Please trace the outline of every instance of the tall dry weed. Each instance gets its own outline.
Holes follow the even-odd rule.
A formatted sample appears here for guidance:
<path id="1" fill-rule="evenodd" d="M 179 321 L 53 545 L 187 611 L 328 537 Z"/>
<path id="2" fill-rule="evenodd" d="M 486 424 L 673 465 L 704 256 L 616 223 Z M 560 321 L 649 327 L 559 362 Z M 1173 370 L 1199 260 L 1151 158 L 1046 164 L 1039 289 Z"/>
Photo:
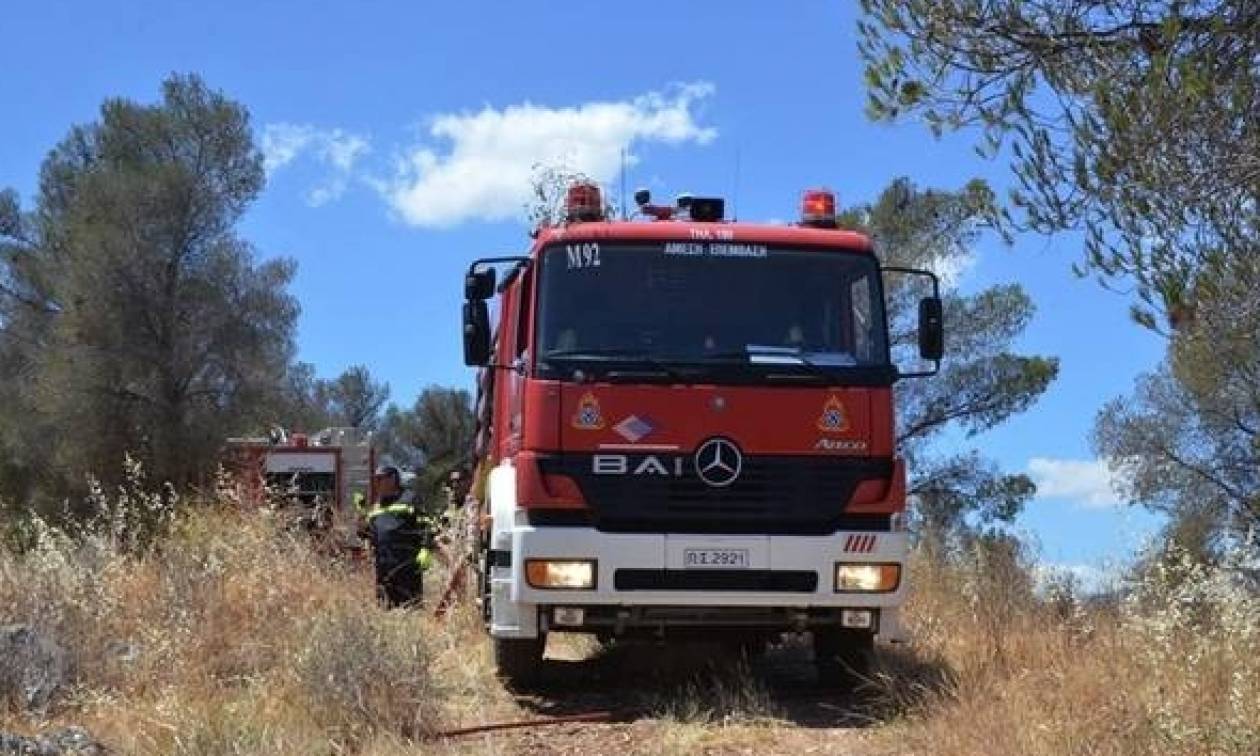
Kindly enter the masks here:
<path id="1" fill-rule="evenodd" d="M 440 729 L 531 716 L 496 680 L 480 618 L 472 604 L 460 604 L 443 623 L 416 612 L 387 612 L 374 603 L 370 569 L 350 559 L 330 559 L 305 537 L 235 503 L 180 500 L 168 492 L 148 493 L 136 467 L 134 478 L 118 491 L 98 491 L 97 515 L 80 528 L 59 528 L 31 518 L 12 547 L 0 549 L 0 623 L 25 625 L 63 650 L 65 681 L 46 708 L 28 712 L 19 696 L 0 700 L 0 729 L 29 733 L 52 724 L 82 724 L 120 754 L 283 754 L 402 753 L 436 746 L 424 738 Z M 913 640 L 908 648 L 883 653 L 875 707 L 883 724 L 873 729 L 869 745 L 887 752 L 935 754 L 1254 754 L 1260 748 L 1260 601 L 1240 559 L 1212 568 L 1173 552 L 1155 561 L 1111 603 L 1086 600 L 1068 583 L 1037 591 L 1030 559 L 1010 542 L 980 542 L 944 563 L 916 562 L 906 616 Z M 679 753 L 740 743 L 775 743 L 786 725 L 766 688 L 745 669 L 664 687 L 646 707 L 660 726 L 646 748 Z M 452 575 L 453 563 L 430 575 L 430 600 Z M 14 679 L 13 659 L 0 659 L 0 681 Z"/>
<path id="2" fill-rule="evenodd" d="M 1183 556 L 1170 557 L 1127 587 L 1123 602 L 1085 602 L 1073 591 L 1031 592 L 1028 577 L 1010 573 L 1016 564 L 972 557 L 942 564 L 916 564 L 916 591 L 908 612 L 914 642 L 909 650 L 892 656 L 880 681 L 886 707 L 905 716 L 883 732 L 890 751 L 939 754 L 1252 754 L 1260 751 L 1260 646 L 1260 600 L 1228 568 L 1203 566 Z"/>
<path id="3" fill-rule="evenodd" d="M 76 528 L 58 528 L 32 518 L 22 548 L 0 550 L 0 622 L 30 627 L 65 651 L 69 674 L 47 712 L 29 712 L 12 703 L 0 705 L 0 728 L 29 733 L 53 721 L 81 723 L 117 752 L 163 754 L 260 753 L 340 753 L 378 742 L 404 743 L 436 729 L 442 701 L 431 678 L 428 621 L 414 612 L 388 612 L 376 605 L 367 566 L 317 553 L 308 540 L 232 503 L 175 500 L 166 492 L 145 495 L 142 485 L 116 492 L 97 491 L 97 514 Z"/>
<path id="4" fill-rule="evenodd" d="M 1242 578 L 1243 552 L 1230 552 L 1222 566 L 1205 565 L 1181 550 L 1172 550 L 1148 569 L 1123 603 L 1122 624 L 1136 671 L 1154 740 L 1184 753 L 1195 749 L 1215 753 L 1259 753 L 1260 747 L 1260 598 Z"/>
<path id="5" fill-rule="evenodd" d="M 782 718 L 782 713 L 764 683 L 754 675 L 746 660 L 711 668 L 647 698 L 645 708 L 658 718 L 677 724 L 766 724 Z"/>

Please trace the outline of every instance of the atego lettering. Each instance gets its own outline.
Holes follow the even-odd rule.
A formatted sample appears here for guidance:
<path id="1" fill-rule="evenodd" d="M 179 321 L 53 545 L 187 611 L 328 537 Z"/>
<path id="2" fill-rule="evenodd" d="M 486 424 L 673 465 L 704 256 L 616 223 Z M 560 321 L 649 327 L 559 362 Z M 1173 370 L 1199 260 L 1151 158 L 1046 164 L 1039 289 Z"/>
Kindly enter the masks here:
<path id="1" fill-rule="evenodd" d="M 592 456 L 592 472 L 597 475 L 617 475 L 683 477 L 684 461 L 681 457 L 666 458 L 651 456 L 633 459 L 627 455 L 605 454 Z"/>

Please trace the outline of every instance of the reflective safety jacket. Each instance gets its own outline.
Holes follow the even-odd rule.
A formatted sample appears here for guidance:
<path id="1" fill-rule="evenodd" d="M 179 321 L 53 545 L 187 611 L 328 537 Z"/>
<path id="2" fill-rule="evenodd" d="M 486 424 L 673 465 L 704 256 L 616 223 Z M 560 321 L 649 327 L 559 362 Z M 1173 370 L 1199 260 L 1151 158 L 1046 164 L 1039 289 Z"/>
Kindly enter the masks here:
<path id="1" fill-rule="evenodd" d="M 367 532 L 379 557 L 384 552 L 391 553 L 393 559 L 400 561 L 404 554 L 422 569 L 427 569 L 432 563 L 431 549 L 434 544 L 436 521 L 422 512 L 417 512 L 414 504 L 407 496 L 382 500 L 365 512 L 366 499 L 360 493 L 355 496 L 355 507 L 364 515 L 367 525 Z"/>

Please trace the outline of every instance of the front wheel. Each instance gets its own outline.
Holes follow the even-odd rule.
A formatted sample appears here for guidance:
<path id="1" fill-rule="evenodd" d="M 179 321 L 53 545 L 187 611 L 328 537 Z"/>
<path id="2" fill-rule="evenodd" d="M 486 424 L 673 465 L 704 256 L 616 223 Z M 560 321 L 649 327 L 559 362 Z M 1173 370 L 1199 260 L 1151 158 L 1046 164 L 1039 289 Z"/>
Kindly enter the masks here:
<path id="1" fill-rule="evenodd" d="M 499 675 L 511 689 L 527 689 L 537 684 L 542 669 L 545 644 L 545 635 L 540 634 L 536 639 L 497 638 L 493 639 L 495 663 Z"/>
<path id="2" fill-rule="evenodd" d="M 836 685 L 847 688 L 855 688 L 869 679 L 874 660 L 874 634 L 868 631 L 839 628 L 828 628 L 814 630 L 814 656 L 820 685 Z"/>

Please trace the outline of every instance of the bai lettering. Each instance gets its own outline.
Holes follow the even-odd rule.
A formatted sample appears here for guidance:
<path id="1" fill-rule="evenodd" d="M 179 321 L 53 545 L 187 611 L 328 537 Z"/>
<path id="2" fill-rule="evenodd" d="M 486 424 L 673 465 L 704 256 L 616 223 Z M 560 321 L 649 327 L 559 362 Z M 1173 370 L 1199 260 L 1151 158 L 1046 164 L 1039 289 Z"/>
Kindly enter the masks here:
<path id="1" fill-rule="evenodd" d="M 663 458 L 655 456 L 647 456 L 636 460 L 626 455 L 594 455 L 592 463 L 592 472 L 597 475 L 621 475 L 646 476 L 683 477 L 683 457 Z"/>

